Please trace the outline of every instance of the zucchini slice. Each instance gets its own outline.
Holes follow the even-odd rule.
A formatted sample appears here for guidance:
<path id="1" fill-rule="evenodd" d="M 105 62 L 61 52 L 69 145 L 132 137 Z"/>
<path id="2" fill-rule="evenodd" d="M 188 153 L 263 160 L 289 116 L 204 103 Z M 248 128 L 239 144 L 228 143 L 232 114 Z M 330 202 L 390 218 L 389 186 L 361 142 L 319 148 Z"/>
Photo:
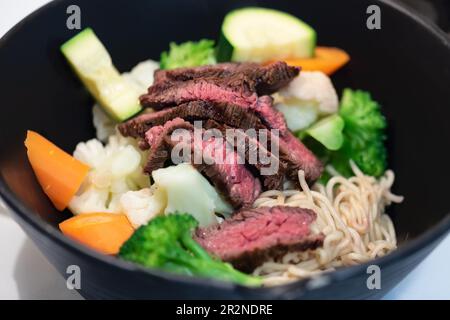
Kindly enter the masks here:
<path id="1" fill-rule="evenodd" d="M 218 45 L 217 54 L 218 61 L 242 61 L 265 62 L 271 60 L 282 60 L 288 58 L 308 58 L 313 56 L 316 43 L 316 33 L 311 27 L 299 19 L 287 13 L 267 8 L 248 7 L 232 11 L 227 14 L 222 25 L 221 34 Z"/>
<path id="2" fill-rule="evenodd" d="M 118 121 L 122 121 L 127 119 L 139 112 L 142 108 L 139 103 L 139 94 L 138 90 L 122 77 L 112 63 L 111 57 L 105 47 L 90 28 L 86 28 L 61 46 L 61 50 L 81 80 L 88 90 L 111 117 Z"/>

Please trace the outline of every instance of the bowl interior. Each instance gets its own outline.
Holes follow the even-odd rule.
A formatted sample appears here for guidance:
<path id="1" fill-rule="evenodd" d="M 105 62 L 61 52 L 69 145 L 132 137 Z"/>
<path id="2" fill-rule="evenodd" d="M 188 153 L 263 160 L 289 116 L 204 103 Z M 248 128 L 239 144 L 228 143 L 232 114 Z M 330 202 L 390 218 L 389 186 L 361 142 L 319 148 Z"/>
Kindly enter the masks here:
<path id="1" fill-rule="evenodd" d="M 336 46 L 347 50 L 352 58 L 348 65 L 332 77 L 340 93 L 344 87 L 358 88 L 370 91 L 375 99 L 381 103 L 389 125 L 388 133 L 389 165 L 396 173 L 395 192 L 405 196 L 404 203 L 388 209 L 394 220 L 400 241 L 415 238 L 440 221 L 448 213 L 448 190 L 446 166 L 450 161 L 450 154 L 445 147 L 450 135 L 448 120 L 450 116 L 448 81 L 450 74 L 449 44 L 414 19 L 380 2 L 382 17 L 380 30 L 368 30 L 366 8 L 374 1 L 348 0 L 344 6 L 338 1 L 305 0 L 300 2 L 284 1 L 200 1 L 196 0 L 160 1 L 91 1 L 83 0 L 78 3 L 82 13 L 82 27 L 92 27 L 109 50 L 115 64 L 121 72 L 127 71 L 140 61 L 150 58 L 158 60 L 160 52 L 167 49 L 169 43 L 205 38 L 218 39 L 222 17 L 231 9 L 247 5 L 257 5 L 276 8 L 287 11 L 303 19 L 317 30 L 319 45 Z M 94 137 L 91 115 L 92 99 L 74 75 L 60 53 L 59 46 L 78 31 L 66 28 L 68 1 L 56 1 L 27 19 L 0 42 L 0 82 L 3 119 L 0 129 L 0 173 L 9 189 L 36 214 L 56 228 L 59 222 L 70 216 L 68 212 L 59 213 L 53 207 L 40 188 L 28 163 L 23 143 L 27 129 L 36 130 L 67 151 L 72 152 L 77 143 Z"/>

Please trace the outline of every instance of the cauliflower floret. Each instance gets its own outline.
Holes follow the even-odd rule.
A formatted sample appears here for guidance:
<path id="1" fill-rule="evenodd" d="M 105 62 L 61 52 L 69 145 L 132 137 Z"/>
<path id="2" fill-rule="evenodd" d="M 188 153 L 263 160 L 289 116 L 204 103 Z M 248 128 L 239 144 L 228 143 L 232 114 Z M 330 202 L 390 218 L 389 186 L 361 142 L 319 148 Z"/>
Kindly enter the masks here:
<path id="1" fill-rule="evenodd" d="M 72 200 L 69 205 L 69 209 L 75 214 L 94 212 L 105 212 L 120 213 L 121 209 L 120 204 L 120 199 L 121 195 L 129 191 L 141 189 L 149 186 L 150 182 L 143 172 L 143 164 L 145 160 L 145 153 L 141 152 L 133 143 L 135 143 L 132 139 L 126 138 L 118 133 L 110 137 L 107 145 L 103 146 L 101 142 L 95 139 L 90 140 L 84 143 L 79 143 L 74 152 L 74 157 L 90 166 L 90 170 L 88 175 L 78 193 Z"/>
<path id="2" fill-rule="evenodd" d="M 323 73 L 318 71 L 312 72 L 304 71 L 297 77 L 285 88 L 279 92 L 282 97 L 288 100 L 292 98 L 296 99 L 306 104 L 308 103 L 317 106 L 320 113 L 325 114 L 329 114 L 337 112 L 339 103 L 337 94 L 330 78 Z"/>
<path id="3" fill-rule="evenodd" d="M 78 214 L 82 213 L 105 212 L 109 212 L 107 207 L 107 203 L 109 195 L 108 189 L 98 189 L 91 185 L 80 191 L 79 195 L 75 195 L 72 199 L 69 204 L 69 208 L 73 214 Z"/>
<path id="4" fill-rule="evenodd" d="M 84 143 L 80 143 L 77 145 L 73 155 L 75 158 L 88 165 L 92 168 L 97 168 L 105 160 L 106 154 L 105 149 L 102 143 L 96 139 L 92 139 Z"/>
<path id="5" fill-rule="evenodd" d="M 224 220 L 216 216 L 215 212 L 228 215 L 233 211 L 232 207 L 221 198 L 217 192 L 202 175 L 189 164 L 183 163 L 178 165 L 156 170 L 152 174 L 155 181 L 151 188 L 147 188 L 137 191 L 128 191 L 121 196 L 120 201 L 122 212 L 126 214 L 132 225 L 136 228 L 146 223 L 158 215 L 163 214 L 169 214 L 179 212 L 192 214 L 199 222 L 200 226 L 204 227 L 214 224 L 219 223 Z"/>
<path id="6" fill-rule="evenodd" d="M 288 86 L 279 91 L 275 98 L 276 108 L 284 114 L 289 128 L 293 131 L 301 130 L 308 127 L 317 120 L 320 115 L 332 114 L 337 112 L 339 103 L 337 94 L 333 85 L 329 77 L 321 72 L 314 72 L 302 71 L 299 76 L 294 79 Z"/>
<path id="7" fill-rule="evenodd" d="M 145 188 L 138 191 L 129 191 L 123 194 L 120 198 L 120 203 L 123 213 L 126 214 L 133 227 L 136 228 L 146 223 L 158 215 L 163 213 L 166 205 L 166 199 L 162 193 L 154 192 L 155 188 L 154 186 L 151 188 Z"/>
<path id="8" fill-rule="evenodd" d="M 96 130 L 96 138 L 102 142 L 106 142 L 110 136 L 114 134 L 117 123 L 110 117 L 106 113 L 98 104 L 95 104 L 92 109 L 93 123 Z"/>
<path id="9" fill-rule="evenodd" d="M 178 165 L 156 170 L 152 172 L 152 176 L 155 182 L 156 189 L 155 194 L 161 193 L 161 198 L 165 198 L 167 202 L 164 211 L 165 214 L 176 213 L 174 212 L 188 213 L 195 217 L 201 227 L 204 227 L 218 223 L 215 212 L 228 215 L 233 211 L 232 207 L 222 199 L 214 188 L 191 164 L 183 163 Z"/>
<path id="10" fill-rule="evenodd" d="M 140 87 L 144 89 L 143 92 L 144 93 L 147 91 L 148 87 L 152 85 L 154 80 L 153 76 L 155 71 L 159 68 L 159 62 L 151 60 L 147 60 L 138 64 L 131 70 L 130 74 L 132 78 Z"/>

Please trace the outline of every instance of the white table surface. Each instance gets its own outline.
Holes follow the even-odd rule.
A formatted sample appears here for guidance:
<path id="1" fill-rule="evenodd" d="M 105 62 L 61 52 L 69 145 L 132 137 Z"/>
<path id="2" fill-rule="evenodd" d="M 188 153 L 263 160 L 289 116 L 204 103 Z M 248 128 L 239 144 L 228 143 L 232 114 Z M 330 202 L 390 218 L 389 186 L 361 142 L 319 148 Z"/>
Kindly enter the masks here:
<path id="1" fill-rule="evenodd" d="M 43 256 L 15 222 L 7 215 L 0 205 L 0 252 L 2 256 L 0 260 L 0 299 L 81 299 L 80 295 L 73 291 L 67 289 L 64 280 Z M 386 295 L 384 299 L 450 299 L 450 274 L 449 270 L 450 260 L 450 234 L 427 259 L 423 262 L 396 287 Z M 34 10 L 48 2 L 48 0 L 0 0 L 0 37 L 9 30 L 12 26 Z"/>

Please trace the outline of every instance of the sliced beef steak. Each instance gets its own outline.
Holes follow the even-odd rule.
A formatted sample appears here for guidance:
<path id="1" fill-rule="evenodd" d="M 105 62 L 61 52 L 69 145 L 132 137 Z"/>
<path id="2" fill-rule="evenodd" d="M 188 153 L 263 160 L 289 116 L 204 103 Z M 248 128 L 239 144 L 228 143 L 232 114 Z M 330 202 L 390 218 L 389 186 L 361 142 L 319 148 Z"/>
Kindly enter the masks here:
<path id="1" fill-rule="evenodd" d="M 162 168 L 170 160 L 171 156 L 172 142 L 169 138 L 175 130 L 180 129 L 193 130 L 193 126 L 189 123 L 180 118 L 175 118 L 175 119 L 168 121 L 163 125 L 153 127 L 145 133 L 145 137 L 146 143 L 150 146 L 150 150 L 146 164 L 144 168 L 144 172 L 151 174 L 152 171 Z"/>
<path id="2" fill-rule="evenodd" d="M 196 141 L 193 136 L 193 132 L 194 127 L 189 123 L 180 118 L 175 119 L 167 122 L 162 126 L 156 126 L 147 131 L 146 138 L 151 147 L 148 161 L 144 171 L 149 173 L 163 166 L 170 158 L 172 149 L 176 147 L 180 149 L 189 150 L 191 154 L 183 155 L 188 157 L 185 162 L 191 162 L 197 170 L 206 176 L 212 183 L 227 199 L 235 208 L 250 207 L 261 192 L 261 184 L 259 180 L 252 175 L 245 165 L 243 160 L 229 145 L 222 137 L 220 142 L 214 137 L 204 140 Z M 171 134 L 178 129 L 186 129 L 186 133 L 189 137 L 185 135 L 179 136 L 177 141 Z M 195 154 L 203 156 L 200 165 L 193 161 Z"/>
<path id="3" fill-rule="evenodd" d="M 222 63 L 214 65 L 199 66 L 194 68 L 190 67 L 179 68 L 170 70 L 163 70 L 159 69 L 155 71 L 154 76 L 154 83 L 158 83 L 168 81 L 186 81 L 199 78 L 206 77 L 208 78 L 213 77 L 223 78 L 228 76 L 240 67 L 241 63 L 231 63 Z"/>
<path id="4" fill-rule="evenodd" d="M 259 117 L 244 108 L 234 105 L 226 103 L 214 103 L 206 101 L 202 101 L 196 100 L 173 107 L 165 109 L 152 113 L 143 114 L 126 122 L 119 125 L 120 132 L 125 136 L 130 136 L 136 138 L 142 138 L 149 129 L 154 126 L 162 125 L 168 121 L 178 117 L 191 122 L 197 120 L 213 120 L 217 122 L 231 127 L 240 128 L 245 130 L 250 129 L 260 129 L 265 128 Z"/>
<path id="5" fill-rule="evenodd" d="M 209 66 L 205 66 L 193 68 L 182 68 L 171 70 L 157 70 L 154 77 L 156 84 L 193 81 L 201 79 L 229 89 L 240 90 L 245 90 L 256 93 L 258 95 L 270 95 L 286 85 L 299 74 L 299 68 L 295 67 L 289 66 L 284 62 L 276 62 L 266 66 L 255 63 L 246 63 L 223 63 Z"/>
<path id="6" fill-rule="evenodd" d="M 270 132 L 266 132 L 269 136 L 263 136 L 263 132 L 250 128 L 246 130 L 235 128 L 222 124 L 210 119 L 205 124 L 204 129 L 218 129 L 228 142 L 232 145 L 239 156 L 244 159 L 248 167 L 254 168 L 263 185 L 263 190 L 271 190 L 276 189 L 281 190 L 283 184 L 287 166 L 285 162 L 280 161 L 278 155 L 271 152 L 270 143 Z"/>
<path id="7" fill-rule="evenodd" d="M 123 135 L 140 138 L 140 146 L 148 149 L 148 145 L 143 138 L 147 130 L 154 126 L 163 125 L 166 121 L 179 117 L 187 121 L 204 120 L 210 119 L 220 124 L 239 129 L 279 129 L 279 137 L 270 133 L 270 139 L 279 149 L 279 162 L 284 168 L 288 178 L 296 182 L 298 170 L 304 170 L 307 181 L 311 184 L 320 177 L 323 168 L 320 162 L 288 129 L 283 114 L 273 107 L 273 99 L 267 95 L 276 91 L 298 75 L 298 68 L 289 67 L 282 61 L 265 66 L 253 63 L 225 63 L 212 66 L 207 66 L 169 70 L 159 70 L 155 72 L 155 82 L 141 98 L 141 104 L 161 111 L 151 114 L 145 114 L 120 125 L 119 128 Z M 278 177 L 263 180 L 265 187 L 277 185 Z"/>
<path id="8" fill-rule="evenodd" d="M 140 97 L 140 103 L 145 107 L 151 107 L 156 110 L 160 110 L 164 108 L 182 104 L 190 101 L 199 100 L 218 102 L 223 102 L 243 106 L 247 106 L 255 104 L 258 98 L 257 94 L 242 87 L 230 88 L 219 85 L 206 79 L 197 79 L 184 82 L 166 82 L 156 83 L 149 87 L 148 92 Z"/>
<path id="9" fill-rule="evenodd" d="M 194 238 L 206 251 L 224 261 L 231 262 L 236 268 L 249 273 L 265 261 L 271 258 L 278 258 L 290 251 L 303 251 L 317 248 L 323 244 L 324 234 L 312 234 L 310 228 L 311 223 L 316 220 L 316 215 L 312 210 L 294 207 L 280 206 L 264 207 L 247 210 L 241 210 L 222 223 L 211 227 L 197 229 L 195 233 Z"/>
<path id="10" fill-rule="evenodd" d="M 204 120 L 213 120 L 228 127 L 238 128 L 246 130 L 251 129 L 279 129 L 280 138 L 269 133 L 269 140 L 278 147 L 278 153 L 281 160 L 280 168 L 284 167 L 289 179 L 297 182 L 297 173 L 299 169 L 304 170 L 307 181 L 312 183 L 320 177 L 322 170 L 322 165 L 312 152 L 308 149 L 296 138 L 290 132 L 287 128 L 283 115 L 272 107 L 272 98 L 265 96 L 258 99 L 258 103 L 251 108 L 225 103 L 218 103 L 207 101 L 194 101 L 182 104 L 176 107 L 165 109 L 152 113 L 144 114 L 119 125 L 119 129 L 123 135 L 139 138 L 143 138 L 147 130 L 154 126 L 162 125 L 167 121 L 179 117 L 187 121 Z M 275 186 L 279 175 L 272 179 L 268 178 L 263 180 L 265 187 Z M 141 140 L 140 144 L 142 148 L 149 148 L 145 140 Z"/>

